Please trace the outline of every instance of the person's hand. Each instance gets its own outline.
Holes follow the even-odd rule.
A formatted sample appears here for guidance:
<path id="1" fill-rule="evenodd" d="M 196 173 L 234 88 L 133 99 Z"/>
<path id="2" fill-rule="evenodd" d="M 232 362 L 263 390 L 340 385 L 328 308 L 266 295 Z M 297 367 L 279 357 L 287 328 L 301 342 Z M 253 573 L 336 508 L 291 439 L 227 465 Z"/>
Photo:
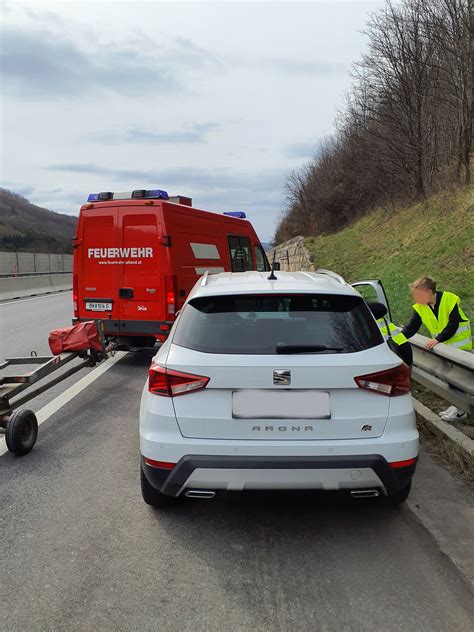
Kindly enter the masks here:
<path id="1" fill-rule="evenodd" d="M 435 347 L 439 342 L 439 341 L 435 339 L 432 339 L 428 341 L 425 346 L 427 349 L 431 349 Z"/>

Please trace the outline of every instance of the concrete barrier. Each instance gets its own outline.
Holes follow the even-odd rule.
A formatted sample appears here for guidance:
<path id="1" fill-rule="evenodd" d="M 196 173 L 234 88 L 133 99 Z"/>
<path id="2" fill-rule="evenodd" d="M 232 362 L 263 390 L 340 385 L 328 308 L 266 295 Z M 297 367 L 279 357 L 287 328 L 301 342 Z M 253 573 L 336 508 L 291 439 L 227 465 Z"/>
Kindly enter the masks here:
<path id="1" fill-rule="evenodd" d="M 0 251 L 0 274 L 3 275 L 29 274 L 44 273 L 52 274 L 68 272 L 72 272 L 73 256 L 69 254 L 39 253 L 18 252 L 10 251 Z"/>
<path id="2" fill-rule="evenodd" d="M 68 273 L 62 274 L 49 274 L 34 276 L 10 277 L 0 278 L 0 301 L 44 294 L 72 289 L 72 274 Z"/>

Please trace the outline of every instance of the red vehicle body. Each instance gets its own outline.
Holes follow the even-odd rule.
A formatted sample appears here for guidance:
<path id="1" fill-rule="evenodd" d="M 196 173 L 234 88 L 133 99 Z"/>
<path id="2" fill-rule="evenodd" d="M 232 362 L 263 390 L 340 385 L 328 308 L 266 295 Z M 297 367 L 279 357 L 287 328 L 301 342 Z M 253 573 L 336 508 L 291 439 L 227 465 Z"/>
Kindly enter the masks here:
<path id="1" fill-rule="evenodd" d="M 86 204 L 81 207 L 74 247 L 73 276 L 73 293 L 75 322 L 100 318 L 104 320 L 105 335 L 116 338 L 118 343 L 130 346 L 146 346 L 165 339 L 178 311 L 198 278 L 205 273 L 270 269 L 259 239 L 249 221 L 193 208 L 190 198 L 152 199 L 148 197 L 115 199 L 127 195 L 110 193 L 93 196 L 114 196 L 113 198 Z"/>

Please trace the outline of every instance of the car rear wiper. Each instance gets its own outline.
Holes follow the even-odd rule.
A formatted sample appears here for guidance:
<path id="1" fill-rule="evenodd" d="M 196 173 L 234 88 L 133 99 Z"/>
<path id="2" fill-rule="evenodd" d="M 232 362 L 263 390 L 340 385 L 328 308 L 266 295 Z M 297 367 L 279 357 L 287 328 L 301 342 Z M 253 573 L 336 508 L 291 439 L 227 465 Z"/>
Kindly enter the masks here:
<path id="1" fill-rule="evenodd" d="M 289 345 L 280 342 L 276 344 L 276 353 L 281 354 L 306 353 L 316 353 L 326 351 L 343 351 L 343 348 L 330 347 L 323 345 L 312 345 L 308 344 L 296 345 Z"/>

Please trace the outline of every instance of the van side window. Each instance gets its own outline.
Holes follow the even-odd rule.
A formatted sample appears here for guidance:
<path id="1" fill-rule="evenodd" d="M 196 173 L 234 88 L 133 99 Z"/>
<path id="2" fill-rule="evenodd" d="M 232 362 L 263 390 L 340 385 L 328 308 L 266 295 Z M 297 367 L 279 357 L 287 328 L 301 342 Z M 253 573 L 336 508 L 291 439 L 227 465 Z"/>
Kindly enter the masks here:
<path id="1" fill-rule="evenodd" d="M 249 238 L 242 236 L 229 236 L 228 239 L 232 268 L 232 272 L 242 272 L 254 269 L 253 268 L 253 264 L 251 250 L 251 246 Z"/>
<path id="2" fill-rule="evenodd" d="M 266 256 L 263 249 L 260 245 L 254 244 L 254 252 L 256 264 L 256 271 L 266 271 L 270 270 L 267 260 Z"/>

